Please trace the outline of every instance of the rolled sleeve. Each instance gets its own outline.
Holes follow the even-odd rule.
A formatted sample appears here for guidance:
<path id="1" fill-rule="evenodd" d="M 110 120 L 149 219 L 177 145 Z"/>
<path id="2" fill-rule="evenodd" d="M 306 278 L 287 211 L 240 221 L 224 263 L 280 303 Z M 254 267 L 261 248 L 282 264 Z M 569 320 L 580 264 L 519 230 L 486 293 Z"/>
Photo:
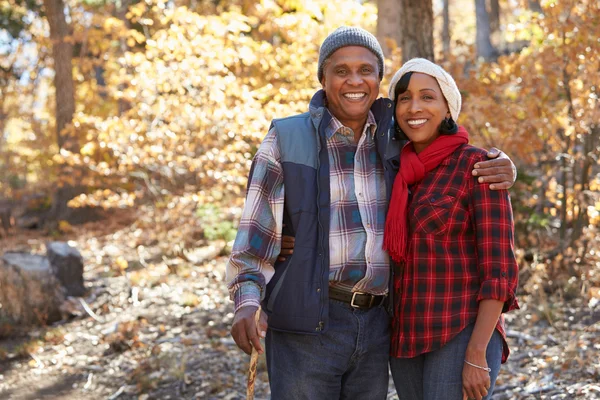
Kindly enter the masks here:
<path id="1" fill-rule="evenodd" d="M 264 281 L 262 285 L 251 282 L 246 281 L 233 285 L 235 286 L 232 291 L 232 295 L 235 307 L 235 313 L 241 308 L 245 306 L 255 306 L 259 308 L 261 299 L 262 287 L 264 287 Z"/>
<path id="2" fill-rule="evenodd" d="M 477 301 L 492 299 L 504 302 L 502 312 L 504 313 L 515 309 L 519 309 L 518 303 L 513 288 L 512 290 L 507 279 L 495 279 L 482 282 Z"/>
<path id="3" fill-rule="evenodd" d="M 512 209 L 508 190 L 489 190 L 489 184 L 479 184 L 474 177 L 471 184 L 471 205 L 474 217 L 473 222 L 476 235 L 479 278 L 481 283 L 478 300 L 493 299 L 504 302 L 503 312 L 519 308 L 515 295 L 518 284 L 518 267 L 514 250 L 514 225 Z"/>

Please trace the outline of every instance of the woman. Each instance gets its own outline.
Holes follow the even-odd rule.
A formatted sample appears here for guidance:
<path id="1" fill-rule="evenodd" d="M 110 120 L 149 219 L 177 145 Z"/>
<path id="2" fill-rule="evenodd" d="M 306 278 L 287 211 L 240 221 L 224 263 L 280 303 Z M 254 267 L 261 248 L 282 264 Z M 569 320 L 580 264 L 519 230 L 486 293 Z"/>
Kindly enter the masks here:
<path id="1" fill-rule="evenodd" d="M 401 169 L 395 181 L 385 229 L 385 248 L 402 267 L 394 276 L 395 312 L 392 331 L 391 370 L 400 399 L 453 400 L 490 399 L 501 363 L 505 361 L 509 353 L 506 341 L 502 313 L 519 307 L 515 297 L 518 278 L 518 270 L 513 247 L 513 219 L 509 196 L 506 190 L 489 191 L 488 185 L 477 183 L 471 172 L 475 164 L 486 159 L 486 152 L 468 144 L 469 136 L 465 129 L 456 125 L 461 105 L 461 95 L 452 77 L 439 66 L 424 59 L 413 59 L 403 65 L 391 82 L 389 96 L 395 103 L 396 130 L 400 136 L 405 135 L 410 141 L 401 152 Z"/>

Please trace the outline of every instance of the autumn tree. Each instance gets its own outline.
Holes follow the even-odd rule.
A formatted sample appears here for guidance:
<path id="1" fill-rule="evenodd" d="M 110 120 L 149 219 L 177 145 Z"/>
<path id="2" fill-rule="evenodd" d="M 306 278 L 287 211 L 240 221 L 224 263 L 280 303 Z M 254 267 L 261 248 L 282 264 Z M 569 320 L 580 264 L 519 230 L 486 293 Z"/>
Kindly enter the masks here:
<path id="1" fill-rule="evenodd" d="M 390 55 L 392 49 L 401 45 L 402 43 L 402 38 L 401 13 L 402 5 L 400 0 L 377 0 L 377 25 L 376 36 L 382 47 L 386 56 Z"/>
<path id="2" fill-rule="evenodd" d="M 72 63 L 73 53 L 72 40 L 67 38 L 73 33 L 66 20 L 64 0 L 44 0 L 44 6 L 50 30 L 54 68 L 55 112 L 55 125 L 58 147 L 59 151 L 67 151 L 69 155 L 78 155 L 80 148 L 78 134 L 73 125 L 73 117 L 75 110 L 75 91 L 73 77 L 73 67 Z M 59 178 L 56 188 L 52 194 L 52 206 L 45 222 L 52 230 L 57 229 L 59 222 L 68 218 L 71 213 L 67 202 L 86 189 L 81 182 L 84 171 L 78 167 L 59 161 Z"/>
<path id="3" fill-rule="evenodd" d="M 537 249 L 548 264 L 548 275 L 585 276 L 590 270 L 585 268 L 586 260 L 594 255 L 589 250 L 599 245 L 597 226 L 600 221 L 598 209 L 600 185 L 598 180 L 600 151 L 598 120 L 599 54 L 594 51 L 596 38 L 600 36 L 600 4 L 588 0 L 551 3 L 542 9 L 544 18 L 539 18 L 534 14 L 519 34 L 529 32 L 531 44 L 527 50 L 498 59 L 498 65 L 482 64 L 480 70 L 464 79 L 460 73 L 454 73 L 465 94 L 463 121 L 479 138 L 485 146 L 496 145 L 514 156 L 518 163 L 527 167 L 522 177 L 521 195 L 514 196 L 520 244 L 524 249 Z"/>
<path id="4" fill-rule="evenodd" d="M 151 0 L 130 3 L 126 9 L 117 9 L 114 3 L 69 2 L 67 11 L 71 21 L 66 41 L 74 44 L 72 68 L 76 112 L 64 132 L 79 141 L 78 151 L 58 150 L 52 98 L 42 94 L 52 92 L 53 41 L 48 38 L 43 14 L 29 13 L 35 22 L 23 28 L 21 38 L 1 57 L 0 120 L 3 125 L 0 190 L 5 197 L 25 186 L 39 190 L 52 190 L 60 183 L 80 183 L 86 190 L 70 201 L 70 206 L 122 207 L 147 206 L 156 211 L 171 210 L 169 217 L 157 217 L 135 226 L 153 232 L 152 239 L 167 243 L 174 237 L 184 246 L 197 238 L 208 215 L 220 222 L 235 222 L 242 204 L 250 162 L 273 118 L 304 112 L 314 91 L 321 87 L 316 77 L 319 43 L 339 25 L 358 25 L 375 32 L 378 14 L 373 2 L 288 1 L 266 2 L 240 0 L 232 2 Z M 460 122 L 472 132 L 474 143 L 485 147 L 496 146 L 507 152 L 520 168 L 520 180 L 512 193 L 520 248 L 538 252 L 557 273 L 569 268 L 553 265 L 555 259 L 584 274 L 583 264 L 591 257 L 589 249 L 600 245 L 593 232 L 600 219 L 598 169 L 598 58 L 595 39 L 600 36 L 597 4 L 589 1 L 543 3 L 543 18 L 537 13 L 522 13 L 511 38 L 528 44 L 521 52 L 500 57 L 492 64 L 477 59 L 458 24 L 453 25 L 452 49 L 442 60 L 459 84 L 464 99 Z M 412 35 L 402 38 L 416 43 L 429 25 L 426 12 L 398 24 Z M 404 57 L 425 56 L 416 45 L 401 45 Z M 34 48 L 38 57 L 29 64 L 23 42 Z M 395 68 L 388 68 L 382 87 L 382 95 Z M 509 24 L 512 15 L 507 11 L 503 16 Z M 454 18 L 464 10 L 452 9 Z"/>
<path id="5" fill-rule="evenodd" d="M 269 3 L 268 7 L 248 7 L 245 12 L 235 6 L 221 10 L 208 3 L 203 14 L 191 12 L 185 7 L 166 8 L 166 2 L 158 1 L 151 4 L 140 2 L 130 6 L 126 15 L 128 24 L 111 15 L 105 15 L 86 32 L 91 50 L 125 37 L 126 51 L 114 46 L 105 48 L 104 74 L 106 81 L 106 99 L 101 102 L 96 97 L 93 81 L 85 80 L 77 87 L 88 94 L 80 99 L 91 112 L 78 114 L 74 122 L 88 134 L 82 144 L 80 161 L 88 170 L 87 185 L 96 186 L 95 182 L 111 180 L 111 192 L 99 192 L 101 196 L 113 196 L 114 192 L 132 191 L 133 187 L 142 188 L 135 193 L 157 201 L 166 196 L 178 196 L 190 191 L 197 193 L 197 203 L 238 206 L 242 200 L 250 161 L 273 118 L 306 111 L 309 98 L 319 86 L 315 72 L 319 43 L 336 27 L 343 24 L 360 25 L 373 31 L 377 15 L 373 6 L 348 2 L 341 12 L 337 6 L 325 1 L 304 6 Z M 132 104 L 124 113 L 115 105 L 121 102 Z M 75 28 L 75 40 L 83 36 L 79 26 Z"/>
<path id="6" fill-rule="evenodd" d="M 450 47 L 450 13 L 449 6 L 450 0 L 443 0 L 443 5 L 442 14 L 443 18 L 442 27 L 442 39 L 443 53 L 445 58 L 449 57 Z"/>
<path id="7" fill-rule="evenodd" d="M 475 0 L 476 20 L 476 43 L 477 55 L 487 61 L 491 61 L 497 59 L 497 52 L 491 42 L 491 30 L 490 15 L 487 10 L 486 5 L 486 0 Z"/>
<path id="8" fill-rule="evenodd" d="M 489 15 L 490 35 L 492 42 L 497 41 L 500 34 L 500 16 L 501 12 L 499 0 L 489 0 Z"/>
<path id="9" fill-rule="evenodd" d="M 79 144 L 76 137 L 67 134 L 67 128 L 72 122 L 73 115 L 75 111 L 75 102 L 72 65 L 73 47 L 71 41 L 66 38 L 70 35 L 70 29 L 65 17 L 65 5 L 63 0 L 44 0 L 45 10 L 50 30 L 50 36 L 52 43 L 54 65 L 55 111 L 56 120 L 55 125 L 58 147 L 75 153 L 79 151 Z"/>
<path id="10" fill-rule="evenodd" d="M 408 0 L 400 0 L 401 9 L 401 15 L 400 24 L 402 31 L 401 35 L 402 39 L 401 45 L 402 49 L 402 60 L 405 62 L 413 58 L 418 57 L 434 60 L 433 38 L 433 8 L 432 1 Z"/>
<path id="11" fill-rule="evenodd" d="M 527 3 L 528 5 L 530 10 L 535 12 L 542 13 L 543 11 L 539 0 L 528 0 Z"/>

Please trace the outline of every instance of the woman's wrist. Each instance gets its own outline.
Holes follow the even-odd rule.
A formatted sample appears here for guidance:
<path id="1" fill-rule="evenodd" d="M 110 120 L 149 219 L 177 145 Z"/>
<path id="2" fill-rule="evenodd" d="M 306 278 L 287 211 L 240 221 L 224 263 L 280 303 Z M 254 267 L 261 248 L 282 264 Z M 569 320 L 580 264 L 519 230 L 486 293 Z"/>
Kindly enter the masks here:
<path id="1" fill-rule="evenodd" d="M 486 357 L 487 344 L 469 343 L 466 350 L 465 357 L 467 360 L 474 359 L 480 360 L 481 359 L 485 359 Z"/>
<path id="2" fill-rule="evenodd" d="M 464 362 L 466 364 L 474 368 L 487 371 L 488 373 L 492 371 L 491 370 L 488 366 L 487 368 L 487 363 L 486 362 L 485 366 L 475 364 L 470 362 L 465 359 Z"/>

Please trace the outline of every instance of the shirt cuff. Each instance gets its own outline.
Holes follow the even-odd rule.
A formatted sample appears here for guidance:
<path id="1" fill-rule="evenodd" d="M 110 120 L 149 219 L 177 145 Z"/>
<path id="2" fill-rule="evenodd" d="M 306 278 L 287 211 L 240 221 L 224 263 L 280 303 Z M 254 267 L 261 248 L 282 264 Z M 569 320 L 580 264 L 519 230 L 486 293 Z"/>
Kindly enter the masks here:
<path id="1" fill-rule="evenodd" d="M 245 282 L 241 283 L 233 295 L 233 298 L 235 306 L 235 313 L 241 308 L 245 306 L 252 306 L 259 307 L 261 298 L 261 288 L 257 285 L 251 282 Z"/>
<path id="2" fill-rule="evenodd" d="M 519 306 L 513 290 L 509 286 L 509 282 L 505 279 L 493 279 L 491 280 L 487 280 L 482 283 L 477 300 L 478 302 L 484 300 L 492 299 L 504 302 L 502 313 L 504 313 L 515 309 L 519 309 Z"/>

